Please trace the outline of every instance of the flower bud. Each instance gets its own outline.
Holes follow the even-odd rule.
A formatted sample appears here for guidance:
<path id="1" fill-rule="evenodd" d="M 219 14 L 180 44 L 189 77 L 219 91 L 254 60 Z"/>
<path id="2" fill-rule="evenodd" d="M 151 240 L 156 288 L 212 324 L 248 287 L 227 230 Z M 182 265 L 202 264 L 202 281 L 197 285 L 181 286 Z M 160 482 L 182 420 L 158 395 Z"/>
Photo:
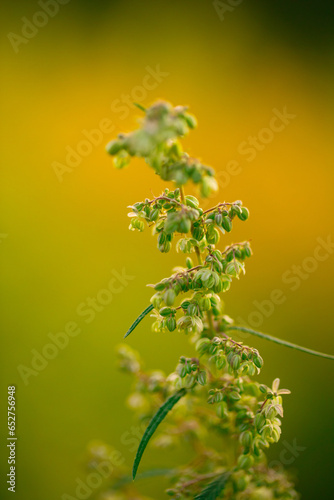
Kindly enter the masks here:
<path id="1" fill-rule="evenodd" d="M 174 303 L 176 296 L 175 291 L 171 288 L 167 290 L 164 295 L 164 301 L 167 306 L 172 306 Z"/>
<path id="2" fill-rule="evenodd" d="M 226 417 L 227 413 L 227 409 L 226 404 L 225 402 L 220 402 L 222 403 L 217 404 L 216 409 L 216 413 L 219 418 L 223 418 Z"/>
<path id="3" fill-rule="evenodd" d="M 240 394 L 236 391 L 232 391 L 229 395 L 230 399 L 233 401 L 239 401 L 241 398 Z"/>
<path id="4" fill-rule="evenodd" d="M 187 233 L 190 231 L 191 227 L 191 222 L 188 218 L 184 217 L 183 217 L 180 222 L 178 226 L 178 231 L 181 233 Z"/>
<path id="5" fill-rule="evenodd" d="M 255 357 L 254 355 L 253 361 L 256 367 L 260 369 L 261 368 L 262 368 L 264 361 L 263 363 L 263 359 L 260 355 L 256 355 Z"/>
<path id="6" fill-rule="evenodd" d="M 201 227 L 194 227 L 192 231 L 192 235 L 197 241 L 201 241 L 203 238 L 205 234 L 204 229 Z"/>
<path id="7" fill-rule="evenodd" d="M 215 398 L 214 396 L 215 402 L 221 402 L 223 399 L 223 393 L 220 391 L 219 391 L 215 393 Z"/>
<path id="8" fill-rule="evenodd" d="M 239 355 L 234 355 L 230 363 L 231 366 L 233 370 L 237 371 L 238 370 L 240 366 L 241 360 Z"/>
<path id="9" fill-rule="evenodd" d="M 209 298 L 208 297 L 204 297 L 200 302 L 200 306 L 203 311 L 207 311 L 211 309 L 211 302 Z"/>
<path id="10" fill-rule="evenodd" d="M 203 338 L 199 340 L 198 341 L 196 344 L 196 351 L 201 355 L 203 355 L 208 349 L 211 344 L 209 339 L 205 338 Z"/>
<path id="11" fill-rule="evenodd" d="M 203 370 L 201 371 L 200 371 L 197 377 L 197 380 L 200 385 L 204 386 L 206 384 L 207 380 L 207 375 L 205 371 Z"/>
<path id="12" fill-rule="evenodd" d="M 159 215 L 159 211 L 158 209 L 154 209 L 150 212 L 150 216 L 149 217 L 152 222 L 156 221 L 158 219 Z"/>
<path id="13" fill-rule="evenodd" d="M 125 150 L 121 150 L 118 154 L 118 155 L 114 157 L 113 162 L 116 169 L 121 169 L 128 165 L 130 161 L 130 156 Z"/>
<path id="14" fill-rule="evenodd" d="M 171 313 L 172 315 L 173 309 L 170 307 L 162 307 L 164 308 L 160 309 L 159 314 L 164 317 L 169 316 Z"/>
<path id="15" fill-rule="evenodd" d="M 190 303 L 187 309 L 188 314 L 191 316 L 192 316 L 196 315 L 197 311 L 197 306 L 194 304 Z"/>
<path id="16" fill-rule="evenodd" d="M 172 316 L 166 319 L 166 325 L 169 331 L 171 332 L 175 330 L 176 328 L 176 321 L 174 317 Z"/>
<path id="17" fill-rule="evenodd" d="M 242 446 L 249 448 L 251 446 L 253 438 L 252 433 L 249 431 L 246 431 L 242 432 L 239 439 L 240 439 L 240 444 L 241 442 Z"/>
<path id="18" fill-rule="evenodd" d="M 197 124 L 197 122 L 196 118 L 192 114 L 186 113 L 183 116 L 183 117 L 187 124 L 190 129 L 192 129 L 196 128 Z"/>
<path id="19" fill-rule="evenodd" d="M 218 226 L 221 226 L 223 217 L 221 213 L 216 213 L 215 217 L 215 221 Z"/>
<path id="20" fill-rule="evenodd" d="M 238 216 L 240 220 L 244 221 L 248 219 L 249 216 L 249 212 L 247 208 L 242 206 L 241 211 L 237 211 L 237 216 Z"/>
<path id="21" fill-rule="evenodd" d="M 242 469 L 248 469 L 253 466 L 254 460 L 253 456 L 249 455 L 240 455 L 238 459 L 238 467 Z"/>
<path id="22" fill-rule="evenodd" d="M 225 231 L 230 232 L 232 229 L 232 223 L 231 219 L 227 216 L 226 216 L 222 218 L 222 226 Z"/>
<path id="23" fill-rule="evenodd" d="M 199 206 L 199 202 L 197 198 L 193 196 L 189 195 L 188 195 L 185 197 L 186 205 L 192 208 L 197 209 Z"/>
<path id="24" fill-rule="evenodd" d="M 264 426 L 265 422 L 265 418 L 263 414 L 261 413 L 257 413 L 255 416 L 254 420 L 254 424 L 257 429 L 259 430 Z"/>
<path id="25" fill-rule="evenodd" d="M 188 269 L 191 269 L 193 267 L 193 263 L 191 258 L 189 257 L 187 257 L 186 260 L 186 264 Z"/>
<path id="26" fill-rule="evenodd" d="M 116 155 L 122 148 L 123 150 L 124 145 L 123 141 L 118 140 L 114 140 L 110 142 L 109 142 L 106 147 L 107 152 L 111 155 Z"/>

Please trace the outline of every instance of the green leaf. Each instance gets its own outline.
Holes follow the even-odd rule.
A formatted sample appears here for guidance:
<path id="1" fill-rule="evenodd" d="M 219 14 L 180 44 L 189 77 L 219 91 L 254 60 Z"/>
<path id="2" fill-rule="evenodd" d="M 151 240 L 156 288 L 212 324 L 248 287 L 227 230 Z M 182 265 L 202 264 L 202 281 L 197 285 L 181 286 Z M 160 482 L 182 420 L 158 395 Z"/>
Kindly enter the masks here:
<path id="1" fill-rule="evenodd" d="M 182 397 L 186 394 L 187 390 L 183 388 L 166 400 L 153 417 L 150 422 L 146 429 L 138 448 L 134 462 L 133 467 L 133 479 L 135 479 L 138 467 L 141 460 L 143 454 L 150 439 L 156 430 L 159 425 L 169 412 Z"/>
<path id="2" fill-rule="evenodd" d="M 141 321 L 147 314 L 153 310 L 153 306 L 152 304 L 146 308 L 134 322 L 128 330 L 124 337 L 124 338 L 128 337 Z"/>
<path id="3" fill-rule="evenodd" d="M 142 473 L 137 475 L 137 480 L 150 478 L 155 477 L 163 476 L 166 477 L 170 475 L 175 474 L 176 471 L 173 469 L 153 469 L 142 472 Z M 116 483 L 112 485 L 112 491 L 120 491 L 118 490 L 126 485 L 131 484 L 133 480 L 131 475 L 127 475 L 122 477 L 116 482 Z"/>
<path id="4" fill-rule="evenodd" d="M 238 326 L 227 326 L 225 330 L 232 330 L 241 331 L 273 342 L 294 349 L 316 356 L 328 359 L 334 360 L 334 355 L 323 353 L 310 349 L 306 348 L 290 342 L 283 340 L 277 338 L 267 334 L 260 332 L 254 330 L 249 328 Z"/>
<path id="5" fill-rule="evenodd" d="M 147 109 L 143 106 L 140 104 L 136 102 L 133 102 L 133 103 L 137 108 L 146 113 Z"/>
<path id="6" fill-rule="evenodd" d="M 225 487 L 228 479 L 230 475 L 230 473 L 229 472 L 221 475 L 210 483 L 209 484 L 200 494 L 195 497 L 195 500 L 214 500 L 218 497 Z"/>

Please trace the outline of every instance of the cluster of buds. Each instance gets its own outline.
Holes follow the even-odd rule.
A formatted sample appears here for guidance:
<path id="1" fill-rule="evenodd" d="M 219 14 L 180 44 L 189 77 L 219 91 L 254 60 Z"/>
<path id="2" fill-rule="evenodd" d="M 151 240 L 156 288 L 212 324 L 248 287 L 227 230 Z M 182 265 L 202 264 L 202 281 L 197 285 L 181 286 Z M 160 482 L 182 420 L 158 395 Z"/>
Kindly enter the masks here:
<path id="1" fill-rule="evenodd" d="M 237 342 L 227 336 L 223 337 L 216 336 L 213 339 L 203 338 L 198 341 L 196 347 L 197 351 L 201 356 L 205 354 L 209 356 L 209 362 L 219 370 L 222 370 L 226 365 L 228 368 L 228 372 L 237 375 L 243 375 L 247 374 L 252 376 L 259 372 L 263 365 L 263 360 L 257 349 L 244 345 L 240 342 Z"/>
<path id="2" fill-rule="evenodd" d="M 190 180 L 200 186 L 201 196 L 206 197 L 219 188 L 214 177 L 214 170 L 210 167 L 203 165 L 199 160 L 189 157 L 183 150 L 178 138 L 185 136 L 190 130 L 196 128 L 196 118 L 187 112 L 187 107 L 182 106 L 172 107 L 169 103 L 159 102 L 147 109 L 141 108 L 145 115 L 140 128 L 130 134 L 119 134 L 118 138 L 107 145 L 107 152 L 114 156 L 114 166 L 119 169 L 128 166 L 132 156 L 143 157 L 163 180 L 173 181 L 178 185 L 183 185 Z"/>
<path id="3" fill-rule="evenodd" d="M 232 203 L 222 203 L 204 212 L 200 207 L 196 197 L 187 194 L 181 202 L 180 188 L 173 191 L 166 190 L 160 196 L 130 205 L 131 211 L 127 215 L 132 218 L 129 229 L 143 231 L 146 225 L 153 226 L 153 233 L 158 235 L 158 247 L 161 252 L 166 253 L 171 249 L 171 242 L 175 234 L 186 234 L 191 233 L 191 237 L 184 238 L 178 242 L 177 249 L 185 253 L 193 253 L 198 247 L 201 251 L 208 245 L 214 246 L 219 242 L 220 233 L 224 234 L 232 230 L 232 219 L 237 216 L 242 221 L 247 220 L 249 213 L 248 209 L 242 206 L 242 202 L 238 200 Z M 235 257 L 242 257 L 241 250 L 235 249 Z M 250 248 L 245 248 L 245 256 L 251 256 Z"/>
<path id="4" fill-rule="evenodd" d="M 178 268 L 176 273 L 169 278 L 164 279 L 155 285 L 148 285 L 154 288 L 156 293 L 152 296 L 151 301 L 155 309 L 153 316 L 157 319 L 153 325 L 153 331 L 160 331 L 166 329 L 174 331 L 177 325 L 179 330 L 188 333 L 195 332 L 200 333 L 203 329 L 203 317 L 210 310 L 215 318 L 221 318 L 222 310 L 220 298 L 218 294 L 229 289 L 233 278 L 239 278 L 241 272 L 244 272 L 244 263 L 241 261 L 251 254 L 248 242 L 229 246 L 224 252 L 208 247 L 208 254 L 203 264 L 192 267 L 192 260 L 188 257 L 187 262 L 188 268 Z M 178 307 L 174 305 L 179 293 L 193 292 L 192 296 L 182 301 Z M 184 314 L 177 322 L 176 316 L 179 311 Z"/>
<path id="5" fill-rule="evenodd" d="M 187 358 L 182 356 L 176 369 L 176 372 L 178 376 L 175 381 L 177 390 L 184 387 L 188 389 L 193 388 L 196 384 L 200 384 L 202 386 L 206 385 L 207 379 L 207 372 L 202 368 L 200 368 L 199 360 L 196 358 Z"/>
<path id="6" fill-rule="evenodd" d="M 135 376 L 135 388 L 127 402 L 143 423 L 145 419 L 151 419 L 139 448 L 139 456 L 162 418 L 168 414 L 167 432 L 159 430 L 160 436 L 153 442 L 158 446 L 174 446 L 179 439 L 193 446 L 195 459 L 187 465 L 174 470 L 173 488 L 167 491 L 170 496 L 183 500 L 197 498 L 230 498 L 236 500 L 296 499 L 297 495 L 284 474 L 279 474 L 266 466 L 265 449 L 281 437 L 282 395 L 291 391 L 279 388 L 279 379 L 275 380 L 271 388 L 252 380 L 253 376 L 259 374 L 264 362 L 257 349 L 236 341 L 224 333 L 232 320 L 223 313 L 223 307 L 219 294 L 228 291 L 232 281 L 245 273 L 245 261 L 252 253 L 249 242 L 234 243 L 221 250 L 217 246 L 223 234 L 230 233 L 235 220 L 246 221 L 250 213 L 240 200 L 220 203 L 203 211 L 197 198 L 184 192 L 183 186 L 189 181 L 200 187 L 201 196 L 206 197 L 217 189 L 214 171 L 183 151 L 179 140 L 196 126 L 196 121 L 186 108 L 159 102 L 144 111 L 145 115 L 140 128 L 132 133 L 121 135 L 106 147 L 118 169 L 127 165 L 133 156 L 141 157 L 162 179 L 175 182 L 174 190 L 165 189 L 161 195 L 133 204 L 129 213 L 131 230 L 143 231 L 148 225 L 157 237 L 157 247 L 163 254 L 171 251 L 173 239 L 177 251 L 185 254 L 186 266 L 174 268 L 173 274 L 150 287 L 154 288 L 151 304 L 137 319 L 128 332 L 132 332 L 141 319 L 153 309 L 153 332 L 172 332 L 176 330 L 191 335 L 200 359 L 181 357 L 175 371 L 166 377 L 161 371 L 145 372 L 139 356 L 129 348 L 121 347 L 119 354 L 119 367 Z M 233 450 L 230 456 L 212 448 L 212 435 L 228 440 L 226 450 Z M 142 498 L 135 493 L 129 491 L 127 498 Z"/>

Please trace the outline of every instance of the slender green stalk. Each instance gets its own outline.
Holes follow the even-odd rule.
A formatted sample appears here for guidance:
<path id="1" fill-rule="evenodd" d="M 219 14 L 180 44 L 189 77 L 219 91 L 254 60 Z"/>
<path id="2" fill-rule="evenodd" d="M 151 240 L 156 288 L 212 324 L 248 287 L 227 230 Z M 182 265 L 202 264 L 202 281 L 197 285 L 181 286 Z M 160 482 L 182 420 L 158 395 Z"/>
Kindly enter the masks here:
<path id="1" fill-rule="evenodd" d="M 334 360 L 334 355 L 323 353 L 310 349 L 306 348 L 290 342 L 283 340 L 277 338 L 267 334 L 260 332 L 254 330 L 246 327 L 236 326 L 227 326 L 225 330 L 234 330 L 239 331 L 253 335 L 273 342 L 303 352 L 316 356 L 328 359 Z"/>

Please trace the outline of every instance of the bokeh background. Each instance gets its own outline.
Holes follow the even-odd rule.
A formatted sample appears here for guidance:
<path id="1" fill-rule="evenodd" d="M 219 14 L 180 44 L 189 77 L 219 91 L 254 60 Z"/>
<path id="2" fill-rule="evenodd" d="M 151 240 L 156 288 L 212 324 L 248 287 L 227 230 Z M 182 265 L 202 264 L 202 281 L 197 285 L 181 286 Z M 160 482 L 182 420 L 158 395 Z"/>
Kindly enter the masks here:
<path id="1" fill-rule="evenodd" d="M 115 171 L 103 146 L 119 132 L 132 130 L 140 113 L 130 104 L 134 99 L 146 106 L 161 97 L 175 104 L 189 104 L 200 125 L 185 141 L 187 149 L 220 172 L 222 188 L 213 202 L 242 199 L 252 214 L 248 222 L 237 224 L 225 243 L 251 238 L 255 255 L 247 264 L 247 275 L 224 296 L 227 314 L 246 319 L 256 309 L 254 302 L 268 299 L 273 289 L 281 289 L 287 299 L 258 327 L 272 334 L 321 351 L 334 352 L 333 325 L 334 253 L 317 265 L 317 269 L 304 275 L 295 291 L 281 276 L 312 255 L 319 239 L 333 236 L 333 3 L 283 0 L 279 2 L 243 1 L 219 15 L 212 1 L 178 0 L 86 1 L 70 0 L 35 33 L 30 30 L 25 43 L 9 34 L 22 35 L 22 26 L 42 9 L 36 1 L 5 2 L 2 18 L 2 100 L 1 262 L 1 436 L 1 498 L 11 498 L 3 482 L 7 470 L 5 446 L 7 384 L 17 385 L 17 499 L 56 500 L 75 493 L 77 478 L 85 479 L 85 451 L 92 440 L 101 440 L 118 448 L 130 467 L 133 455 L 119 438 L 132 424 L 132 416 L 124 404 L 131 382 L 115 370 L 115 348 L 132 320 L 146 307 L 151 293 L 144 285 L 162 279 L 183 256 L 160 254 L 149 231 L 142 234 L 128 232 L 127 206 L 163 189 L 161 181 L 139 160 L 124 171 Z M 279 461 L 285 442 L 303 447 L 289 467 L 295 472 L 303 499 L 333 498 L 333 363 L 253 338 L 247 341 L 259 348 L 266 362 L 260 380 L 269 384 L 277 375 L 293 394 L 286 398 L 283 441 L 271 449 L 271 458 Z M 176 333 L 165 336 L 152 334 L 147 319 L 129 339 L 129 344 L 141 351 L 148 367 L 172 371 L 180 355 L 192 352 L 187 340 Z M 18 371 L 19 364 L 31 368 L 32 348 L 40 352 L 50 341 L 48 334 L 62 332 L 67 322 L 76 322 L 81 331 L 42 371 L 28 377 L 26 386 Z M 78 306 L 104 289 L 115 271 L 123 271 L 135 278 L 88 322 L 77 311 Z M 275 110 L 285 109 L 296 117 L 249 161 L 249 155 L 240 152 L 240 144 L 267 128 Z M 76 150 L 86 131 L 96 129 L 104 118 L 114 130 L 104 134 L 75 167 L 63 174 L 61 183 L 54 169 L 55 161 L 64 165 L 68 146 Z M 164 466 L 179 463 L 183 456 L 176 451 L 170 454 L 147 453 L 144 465 Z M 162 481 L 145 482 L 146 491 L 154 498 L 164 498 Z M 153 89 L 146 88 L 148 67 L 165 73 Z M 232 160 L 238 161 L 242 172 L 226 178 L 226 165 Z"/>

